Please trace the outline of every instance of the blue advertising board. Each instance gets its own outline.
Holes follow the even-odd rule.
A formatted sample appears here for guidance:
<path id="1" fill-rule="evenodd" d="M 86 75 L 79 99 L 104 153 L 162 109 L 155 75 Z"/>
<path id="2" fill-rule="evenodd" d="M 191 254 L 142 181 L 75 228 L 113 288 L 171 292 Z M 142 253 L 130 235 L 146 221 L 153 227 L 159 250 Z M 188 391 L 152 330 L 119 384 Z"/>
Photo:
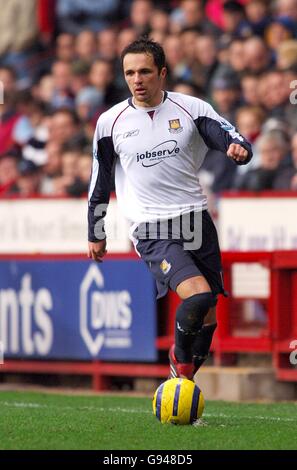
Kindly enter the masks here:
<path id="1" fill-rule="evenodd" d="M 43 260 L 21 261 L 0 261 L 0 336 L 4 349 L 4 358 L 22 358 L 80 360 L 92 359 L 126 361 L 152 361 L 156 359 L 155 341 L 156 337 L 156 306 L 154 281 L 145 264 L 139 260 L 119 259 L 106 260 L 101 264 L 78 260 Z"/>

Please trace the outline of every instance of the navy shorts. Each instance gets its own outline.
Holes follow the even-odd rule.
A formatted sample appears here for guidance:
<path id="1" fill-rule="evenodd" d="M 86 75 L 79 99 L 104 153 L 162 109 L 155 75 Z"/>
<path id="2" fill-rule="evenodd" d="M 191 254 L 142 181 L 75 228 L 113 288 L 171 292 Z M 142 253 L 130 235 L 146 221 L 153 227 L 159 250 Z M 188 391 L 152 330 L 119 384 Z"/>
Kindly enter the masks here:
<path id="1" fill-rule="evenodd" d="M 162 239 L 157 238 L 151 239 L 146 239 L 140 238 L 137 243 L 136 248 L 154 276 L 157 286 L 157 299 L 165 296 L 169 288 L 175 291 L 178 285 L 185 280 L 192 277 L 201 275 L 205 277 L 214 295 L 220 294 L 227 295 L 224 290 L 222 274 L 221 256 L 216 228 L 208 212 L 205 209 L 202 213 L 202 240 L 200 248 L 192 250 L 190 249 L 184 249 L 184 240 L 182 236 L 178 238 Z"/>

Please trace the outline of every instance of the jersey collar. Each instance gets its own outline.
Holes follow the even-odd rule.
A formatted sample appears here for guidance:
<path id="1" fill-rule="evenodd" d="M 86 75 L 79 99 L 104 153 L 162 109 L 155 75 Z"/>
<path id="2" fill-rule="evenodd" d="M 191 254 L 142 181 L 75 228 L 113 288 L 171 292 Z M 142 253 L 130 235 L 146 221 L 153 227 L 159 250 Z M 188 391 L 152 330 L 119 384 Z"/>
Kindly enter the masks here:
<path id="1" fill-rule="evenodd" d="M 161 103 L 157 106 L 152 108 L 143 108 L 144 111 L 147 111 L 154 110 L 160 106 L 160 105 L 164 103 L 168 96 L 168 92 L 166 91 L 164 91 L 163 99 Z M 139 107 L 136 107 L 133 103 L 133 97 L 131 96 L 128 100 L 128 104 L 135 109 L 139 109 Z"/>

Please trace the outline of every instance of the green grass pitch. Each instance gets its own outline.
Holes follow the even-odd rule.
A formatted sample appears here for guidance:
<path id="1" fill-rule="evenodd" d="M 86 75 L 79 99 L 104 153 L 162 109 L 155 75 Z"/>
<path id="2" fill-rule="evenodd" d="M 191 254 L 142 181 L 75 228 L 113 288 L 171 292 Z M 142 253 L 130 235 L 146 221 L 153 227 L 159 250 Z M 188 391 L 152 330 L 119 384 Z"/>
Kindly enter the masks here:
<path id="1" fill-rule="evenodd" d="M 152 450 L 247 449 L 297 449 L 297 403 L 252 404 L 217 402 L 206 402 L 203 418 L 205 423 L 202 427 L 163 425 L 152 415 L 152 400 L 148 398 L 140 398 L 124 396 L 92 396 L 60 395 L 32 392 L 6 392 L 0 392 L 0 450 L 63 450 L 92 450 Z"/>

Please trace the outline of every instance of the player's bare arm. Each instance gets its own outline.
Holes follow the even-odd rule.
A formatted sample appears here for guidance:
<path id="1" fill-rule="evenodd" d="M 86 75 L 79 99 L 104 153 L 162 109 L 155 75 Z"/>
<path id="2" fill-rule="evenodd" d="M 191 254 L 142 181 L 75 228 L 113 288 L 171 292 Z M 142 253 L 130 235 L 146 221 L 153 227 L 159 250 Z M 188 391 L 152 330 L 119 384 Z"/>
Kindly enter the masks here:
<path id="1" fill-rule="evenodd" d="M 238 162 L 244 162 L 248 157 L 248 151 L 243 147 L 239 144 L 231 143 L 227 151 L 227 156 L 234 160 Z"/>
<path id="2" fill-rule="evenodd" d="M 95 242 L 88 242 L 88 257 L 95 261 L 99 263 L 103 261 L 103 258 L 107 252 L 106 247 L 106 239 Z"/>

